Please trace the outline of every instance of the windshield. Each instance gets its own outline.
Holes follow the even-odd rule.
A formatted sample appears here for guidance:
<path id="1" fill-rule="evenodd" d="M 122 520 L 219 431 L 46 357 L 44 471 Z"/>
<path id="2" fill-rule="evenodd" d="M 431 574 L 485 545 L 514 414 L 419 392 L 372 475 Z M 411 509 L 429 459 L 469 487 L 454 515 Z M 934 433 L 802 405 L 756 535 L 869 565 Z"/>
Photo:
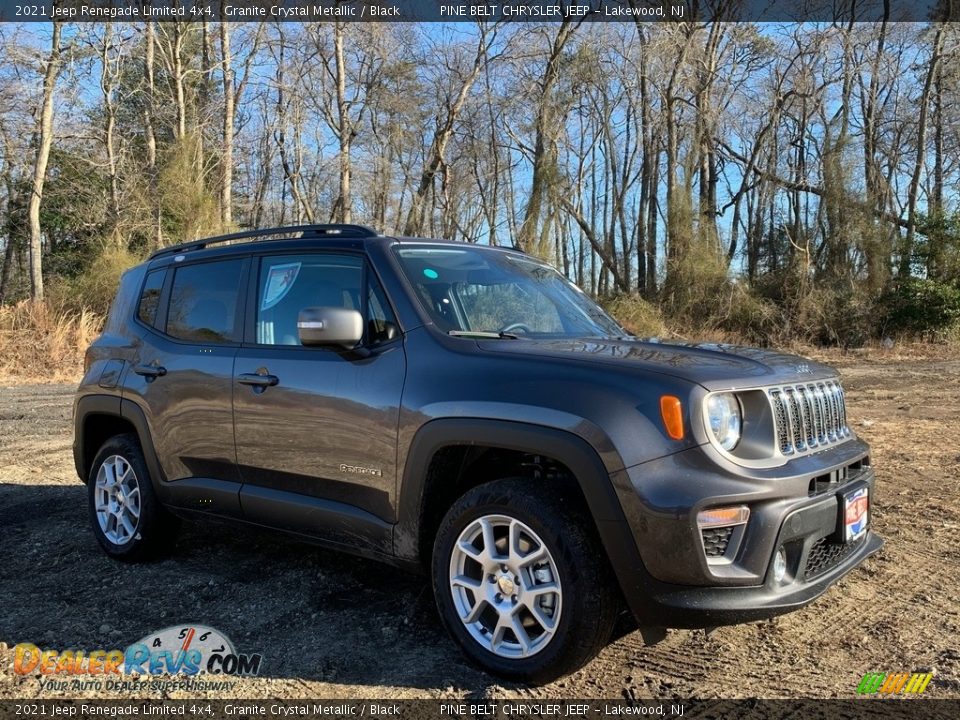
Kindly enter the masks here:
<path id="1" fill-rule="evenodd" d="M 540 262 L 512 253 L 490 251 L 468 246 L 461 248 L 429 246 L 403 246 L 394 250 L 422 305 L 442 331 L 456 335 L 479 335 L 543 337 L 616 337 L 628 334 L 578 288 L 554 269 Z"/>

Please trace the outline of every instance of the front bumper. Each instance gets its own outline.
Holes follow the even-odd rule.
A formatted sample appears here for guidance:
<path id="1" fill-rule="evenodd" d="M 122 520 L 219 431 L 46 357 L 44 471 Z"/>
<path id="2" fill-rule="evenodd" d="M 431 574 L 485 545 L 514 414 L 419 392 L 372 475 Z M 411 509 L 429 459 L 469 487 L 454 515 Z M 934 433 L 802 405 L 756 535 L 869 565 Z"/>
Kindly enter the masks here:
<path id="1" fill-rule="evenodd" d="M 761 620 L 805 606 L 824 593 L 829 587 L 882 547 L 884 541 L 870 531 L 854 542 L 845 544 L 837 539 L 839 496 L 857 487 L 868 486 L 873 513 L 874 475 L 869 465 L 868 446 L 858 440 L 776 470 L 752 471 L 748 476 L 717 468 L 697 448 L 613 474 L 612 479 L 627 521 L 630 549 L 610 555 L 631 611 L 642 625 L 697 628 Z M 743 503 L 751 508 L 750 520 L 742 532 L 734 534 L 735 544 L 724 558 L 708 557 L 696 521 L 697 512 L 705 508 Z M 787 574 L 779 583 L 772 575 L 773 557 L 783 547 L 787 558 Z"/>
<path id="2" fill-rule="evenodd" d="M 783 589 L 773 587 L 772 581 L 761 586 L 745 587 L 694 587 L 673 585 L 656 581 L 649 583 L 642 597 L 634 596 L 634 603 L 627 598 L 635 616 L 641 624 L 678 628 L 703 628 L 763 620 L 801 608 L 824 594 L 828 588 L 883 546 L 883 539 L 869 531 L 853 551 L 842 561 L 810 581 L 795 582 Z"/>

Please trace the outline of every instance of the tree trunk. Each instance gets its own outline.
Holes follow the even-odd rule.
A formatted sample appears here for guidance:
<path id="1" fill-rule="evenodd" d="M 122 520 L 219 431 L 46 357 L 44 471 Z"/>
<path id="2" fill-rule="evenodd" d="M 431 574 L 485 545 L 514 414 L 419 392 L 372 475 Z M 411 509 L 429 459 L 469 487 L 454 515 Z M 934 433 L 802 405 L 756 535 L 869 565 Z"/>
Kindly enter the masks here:
<path id="1" fill-rule="evenodd" d="M 878 154 L 881 142 L 881 132 L 878 121 L 879 87 L 879 75 L 884 55 L 886 36 L 890 11 L 890 0 L 884 0 L 884 15 L 880 26 L 876 49 L 871 65 L 871 76 L 863 111 L 864 121 L 864 178 L 868 202 L 877 210 L 882 210 L 885 206 L 885 199 L 881 181 L 881 169 Z M 875 292 L 881 292 L 888 282 L 890 271 L 889 233 L 874 223 L 864 239 L 864 249 L 869 287 Z"/>
<path id="2" fill-rule="evenodd" d="M 433 185 L 436 174 L 445 163 L 446 149 L 451 138 L 458 118 L 473 86 L 482 71 L 487 53 L 487 29 L 482 29 L 471 70 L 463 81 L 453 102 L 449 106 L 432 139 L 430 149 L 426 157 L 423 171 L 413 196 L 404 230 L 404 235 L 415 236 L 421 234 L 426 218 L 426 197 Z"/>
<path id="3" fill-rule="evenodd" d="M 0 217 L 4 217 L 4 224 L 0 233 L 6 236 L 7 243 L 4 254 L 2 269 L 0 269 L 0 307 L 9 299 L 11 289 L 14 265 L 19 242 L 9 217 L 9 210 L 16 203 L 15 188 L 11 163 L 13 156 L 11 138 L 0 125 L 0 137 L 2 137 L 5 156 L 3 179 L 5 191 L 5 205 L 0 211 Z"/>
<path id="4" fill-rule="evenodd" d="M 111 67 L 112 60 L 110 56 L 113 36 L 112 23 L 106 22 L 104 28 L 104 37 L 101 49 L 101 70 L 100 85 L 104 103 L 104 145 L 107 157 L 107 168 L 109 180 L 111 220 L 115 228 L 119 222 L 121 214 L 119 182 L 115 141 L 116 105 L 115 100 L 116 74 Z"/>
<path id="5" fill-rule="evenodd" d="M 286 132 L 288 121 L 289 102 L 285 93 L 285 71 L 284 56 L 285 42 L 282 29 L 280 35 L 279 56 L 276 68 L 276 79 L 277 95 L 275 109 L 275 124 L 277 128 L 273 133 L 278 150 L 281 167 L 294 203 L 294 212 L 298 223 L 301 215 L 305 215 L 309 223 L 313 224 L 314 220 L 312 205 L 305 202 L 300 189 L 300 164 L 291 165 L 289 154 L 287 147 Z M 295 127 L 295 136 L 299 135 Z M 295 150 L 295 162 L 298 154 Z M 299 117 L 296 122 L 300 122 Z"/>
<path id="6" fill-rule="evenodd" d="M 10 293 L 10 289 L 12 282 L 13 272 L 13 268 L 15 261 L 17 241 L 10 233 L 7 238 L 7 243 L 4 254 L 2 272 L 0 275 L 0 307 L 5 303 Z"/>
<path id="7" fill-rule="evenodd" d="M 184 33 L 180 22 L 173 22 L 173 41 L 170 51 L 170 61 L 172 70 L 175 94 L 176 117 L 175 138 L 182 139 L 186 136 L 187 116 L 185 78 L 185 71 L 183 61 L 183 53 Z"/>
<path id="8" fill-rule="evenodd" d="M 681 210 L 677 195 L 677 168 L 679 164 L 679 135 L 677 123 L 677 103 L 680 99 L 676 94 L 681 70 L 687 62 L 687 56 L 697 30 L 694 24 L 684 24 L 677 29 L 684 34 L 683 43 L 664 92 L 663 110 L 666 127 L 666 191 L 667 213 L 666 238 L 667 272 L 665 287 L 671 301 L 678 286 L 683 284 L 680 265 L 688 252 L 687 243 L 690 235 L 689 196 L 682 198 L 685 207 Z M 689 187 L 689 176 L 684 180 Z"/>
<path id="9" fill-rule="evenodd" d="M 538 240 L 538 230 L 549 199 L 549 194 L 556 163 L 554 156 L 554 138 L 557 122 L 552 95 L 553 89 L 560 76 L 562 54 L 577 25 L 565 18 L 561 23 L 553 42 L 544 73 L 535 123 L 535 139 L 533 165 L 530 194 L 523 221 L 516 239 L 518 247 L 523 251 L 540 253 L 544 250 Z"/>
<path id="10" fill-rule="evenodd" d="M 334 22 L 334 43 L 336 74 L 336 92 L 339 121 L 339 206 L 339 222 L 350 223 L 352 219 L 351 176 L 351 144 L 354 131 L 352 122 L 349 115 L 349 108 L 346 96 L 346 71 L 344 53 L 344 22 Z"/>
<path id="11" fill-rule="evenodd" d="M 145 63 L 144 67 L 147 97 L 145 102 L 144 115 L 145 134 L 147 155 L 147 168 L 150 189 L 154 204 L 153 212 L 154 234 L 154 243 L 156 248 L 163 247 L 161 208 L 159 200 L 157 169 L 157 147 L 154 116 L 155 108 L 155 40 L 154 23 L 149 21 L 145 23 Z"/>
<path id="12" fill-rule="evenodd" d="M 30 230 L 30 262 L 31 296 L 34 301 L 42 301 L 44 294 L 42 271 L 42 243 L 40 221 L 40 209 L 47 167 L 53 136 L 54 95 L 57 78 L 60 71 L 62 58 L 60 45 L 61 33 L 61 23 L 55 20 L 53 27 L 50 53 L 47 60 L 44 74 L 42 103 L 40 111 L 38 142 L 34 165 L 32 189 L 28 207 L 28 214 Z"/>
<path id="13" fill-rule="evenodd" d="M 934 149 L 933 184 L 929 201 L 929 215 L 932 221 L 932 226 L 928 234 L 927 276 L 934 279 L 942 279 L 942 260 L 944 240 L 942 224 L 945 220 L 944 207 L 944 150 L 943 105 L 943 76 L 941 63 L 937 71 L 937 75 L 934 85 L 934 115 L 933 119 L 934 131 L 933 143 Z"/>
<path id="14" fill-rule="evenodd" d="M 916 208 L 926 149 L 927 120 L 929 101 L 933 82 L 937 74 L 942 49 L 945 24 L 937 23 L 931 56 L 919 104 L 917 143 L 917 152 L 908 194 L 907 213 L 907 231 L 899 267 L 899 277 L 908 278 L 911 273 L 911 264 L 916 226 Z"/>
<path id="15" fill-rule="evenodd" d="M 226 228 L 232 224 L 232 193 L 233 171 L 234 130 L 235 118 L 234 74 L 232 67 L 229 24 L 225 22 L 220 22 L 220 37 L 224 106 L 222 135 L 223 133 L 223 145 L 221 163 L 221 183 L 220 204 L 221 224 Z"/>

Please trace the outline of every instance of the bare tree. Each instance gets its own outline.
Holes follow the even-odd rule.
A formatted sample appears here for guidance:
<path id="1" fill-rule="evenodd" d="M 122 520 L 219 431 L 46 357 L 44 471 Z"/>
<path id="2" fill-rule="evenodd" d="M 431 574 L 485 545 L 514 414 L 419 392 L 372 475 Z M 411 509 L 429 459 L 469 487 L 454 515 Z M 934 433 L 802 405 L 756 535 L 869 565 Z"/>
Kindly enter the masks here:
<path id="1" fill-rule="evenodd" d="M 352 220 L 351 176 L 351 145 L 355 129 L 351 120 L 346 92 L 346 68 L 344 56 L 344 22 L 334 22 L 335 84 L 338 116 L 337 131 L 339 143 L 339 175 L 340 181 L 337 205 L 341 222 L 348 223 Z"/>
<path id="2" fill-rule="evenodd" d="M 451 78 L 445 75 L 441 79 L 442 86 L 455 88 L 452 92 L 446 93 L 436 118 L 436 125 L 430 145 L 425 157 L 423 170 L 415 190 L 404 228 L 404 234 L 411 235 L 422 234 L 425 223 L 427 194 L 432 190 L 435 177 L 445 162 L 447 148 L 462 110 L 473 87 L 485 66 L 492 59 L 488 57 L 489 49 L 496 36 L 498 24 L 478 23 L 478 37 L 472 61 L 464 74 L 460 75 L 461 70 L 448 65 L 449 75 L 459 75 L 454 83 L 450 82 Z"/>
<path id="3" fill-rule="evenodd" d="M 61 35 L 62 27 L 60 21 L 53 21 L 50 50 L 44 63 L 42 96 L 37 131 L 37 145 L 33 168 L 33 178 L 28 210 L 28 215 L 30 230 L 30 263 L 31 295 L 34 301 L 42 301 L 44 294 L 42 263 L 43 248 L 40 220 L 40 211 L 48 161 L 53 140 L 54 99 L 57 79 L 61 69 L 62 61 Z"/>
<path id="4" fill-rule="evenodd" d="M 920 97 L 917 124 L 916 156 L 907 197 L 907 228 L 900 259 L 899 272 L 900 277 L 904 278 L 910 275 L 916 228 L 916 210 L 921 178 L 927 153 L 926 140 L 928 128 L 927 118 L 932 87 L 937 74 L 942 52 L 946 23 L 935 23 L 930 57 L 926 70 L 924 82 Z"/>
<path id="5" fill-rule="evenodd" d="M 537 92 L 531 186 L 522 224 L 516 239 L 517 246 L 526 251 L 543 255 L 546 251 L 546 242 L 542 234 L 547 226 L 543 222 L 549 200 L 551 180 L 555 173 L 556 163 L 556 135 L 559 125 L 559 119 L 555 109 L 554 88 L 560 78 L 563 54 L 581 22 L 565 15 L 552 39 Z"/>
<path id="6" fill-rule="evenodd" d="M 144 70 L 145 91 L 146 95 L 144 102 L 144 129 L 147 159 L 147 171 L 153 206 L 153 244 L 157 247 L 162 247 L 163 243 L 161 213 L 157 183 L 157 143 L 155 121 L 156 86 L 155 77 L 155 35 L 154 24 L 151 20 L 144 23 L 144 41 L 145 47 Z"/>
<path id="7" fill-rule="evenodd" d="M 221 58 L 223 102 L 222 125 L 222 148 L 220 190 L 221 224 L 226 227 L 233 223 L 233 197 L 234 145 L 237 104 L 242 101 L 250 75 L 252 64 L 258 52 L 264 33 L 265 23 L 258 24 L 243 66 L 243 72 L 238 83 L 233 66 L 229 23 L 221 22 L 219 31 Z"/>

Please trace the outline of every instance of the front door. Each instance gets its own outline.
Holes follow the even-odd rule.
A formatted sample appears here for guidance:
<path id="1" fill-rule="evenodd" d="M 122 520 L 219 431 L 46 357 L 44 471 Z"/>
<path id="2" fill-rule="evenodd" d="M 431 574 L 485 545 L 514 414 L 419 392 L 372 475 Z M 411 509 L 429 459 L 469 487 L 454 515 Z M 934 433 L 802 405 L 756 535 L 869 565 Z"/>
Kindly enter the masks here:
<path id="1" fill-rule="evenodd" d="M 395 319 L 380 286 L 360 254 L 316 252 L 306 254 L 265 256 L 254 260 L 251 300 L 255 303 L 248 313 L 248 332 L 253 340 L 238 351 L 234 373 L 234 419 L 239 472 L 243 483 L 241 501 L 246 518 L 252 521 L 375 551 L 390 551 L 392 526 L 396 519 L 396 452 L 399 409 L 405 373 L 405 355 Z M 367 321 L 362 353 L 301 346 L 296 323 L 300 310 L 309 307 L 341 307 L 359 310 Z"/>

